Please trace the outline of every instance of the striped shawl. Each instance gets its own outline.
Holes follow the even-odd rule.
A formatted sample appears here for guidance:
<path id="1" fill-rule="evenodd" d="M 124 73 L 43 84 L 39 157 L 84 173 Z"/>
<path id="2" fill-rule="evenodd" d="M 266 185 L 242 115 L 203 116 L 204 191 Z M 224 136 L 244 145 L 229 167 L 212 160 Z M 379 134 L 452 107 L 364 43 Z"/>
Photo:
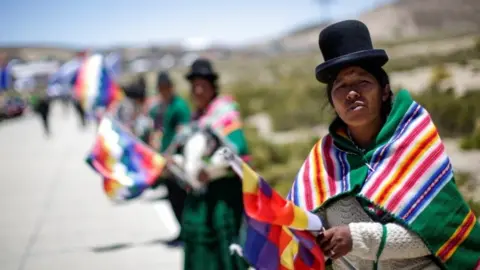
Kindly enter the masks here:
<path id="1" fill-rule="evenodd" d="M 394 221 L 403 225 L 420 236 L 442 267 L 446 269 L 480 269 L 480 226 L 474 214 L 460 194 L 455 183 L 451 164 L 436 128 L 426 110 L 412 99 L 407 91 L 402 90 L 395 97 L 391 113 L 373 144 L 364 153 L 360 153 L 342 128 L 332 124 L 329 134 L 323 138 L 314 146 L 299 172 L 289 195 L 289 199 L 302 208 L 313 211 L 347 195 L 355 194 L 363 204 L 368 205 L 378 215 L 383 212 L 392 216 Z"/>

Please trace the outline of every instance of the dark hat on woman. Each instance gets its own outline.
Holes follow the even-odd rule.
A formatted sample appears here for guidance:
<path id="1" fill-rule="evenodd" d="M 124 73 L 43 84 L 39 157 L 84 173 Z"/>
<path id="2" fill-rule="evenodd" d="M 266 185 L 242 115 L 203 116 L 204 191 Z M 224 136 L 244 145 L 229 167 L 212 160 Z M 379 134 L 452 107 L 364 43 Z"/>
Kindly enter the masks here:
<path id="1" fill-rule="evenodd" d="M 128 85 L 123 87 L 125 94 L 127 97 L 132 99 L 139 100 L 145 99 L 147 94 L 146 91 L 146 83 L 144 77 L 140 77 L 132 83 Z"/>
<path id="2" fill-rule="evenodd" d="M 341 69 L 347 66 L 356 65 L 377 67 L 381 67 L 388 62 L 388 57 L 385 51 L 381 49 L 374 49 L 369 31 L 365 24 L 356 20 L 346 20 L 328 26 L 320 32 L 319 39 L 319 47 L 325 61 L 316 67 L 315 71 L 317 80 L 323 83 L 327 83 L 333 80 Z"/>
<path id="3" fill-rule="evenodd" d="M 185 78 L 190 81 L 194 78 L 198 77 L 203 78 L 204 78 L 211 81 L 215 81 L 218 79 L 218 75 L 214 70 L 210 61 L 206 59 L 201 58 L 196 60 L 191 64 L 190 71 L 186 74 Z"/>
<path id="4" fill-rule="evenodd" d="M 157 76 L 157 87 L 164 84 L 168 85 L 172 85 L 172 81 L 169 75 L 166 71 L 161 71 Z"/>

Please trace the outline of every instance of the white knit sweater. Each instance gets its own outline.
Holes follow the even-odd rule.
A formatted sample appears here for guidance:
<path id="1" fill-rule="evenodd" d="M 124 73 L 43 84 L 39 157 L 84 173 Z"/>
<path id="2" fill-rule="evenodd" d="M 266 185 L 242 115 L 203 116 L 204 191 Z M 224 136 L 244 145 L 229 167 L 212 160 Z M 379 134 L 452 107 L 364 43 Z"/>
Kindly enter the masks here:
<path id="1" fill-rule="evenodd" d="M 382 224 L 373 222 L 357 200 L 353 197 L 348 197 L 335 202 L 318 213 L 327 222 L 329 227 L 348 224 L 351 232 L 353 243 L 352 251 L 345 257 L 357 269 L 364 269 L 369 270 L 373 269 L 377 254 L 381 241 L 383 229 Z M 384 270 L 391 269 L 399 270 L 434 269 L 441 269 L 427 256 L 431 253 L 420 238 L 414 233 L 395 223 L 388 223 L 386 225 L 387 236 L 384 248 L 379 258 L 378 269 Z M 348 269 L 338 260 L 334 260 L 333 265 L 333 269 Z"/>

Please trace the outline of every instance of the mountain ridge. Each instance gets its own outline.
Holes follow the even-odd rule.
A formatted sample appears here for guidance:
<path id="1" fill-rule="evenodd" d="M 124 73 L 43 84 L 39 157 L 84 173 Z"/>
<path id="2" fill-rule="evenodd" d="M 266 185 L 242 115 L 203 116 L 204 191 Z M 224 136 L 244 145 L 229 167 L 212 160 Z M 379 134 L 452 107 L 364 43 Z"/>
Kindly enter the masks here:
<path id="1" fill-rule="evenodd" d="M 400 0 L 384 4 L 361 14 L 356 18 L 362 21 L 369 27 L 374 42 L 396 42 L 407 39 L 424 38 L 435 35 L 439 35 L 447 37 L 461 33 L 480 33 L 480 4 L 480 0 L 424 0 L 420 1 L 414 0 Z M 158 57 L 168 54 L 179 56 L 192 53 L 214 57 L 224 57 L 233 54 L 255 56 L 267 53 L 275 53 L 318 50 L 318 33 L 331 22 L 322 21 L 309 23 L 299 27 L 295 27 L 283 34 L 277 34 L 275 38 L 270 38 L 240 47 L 233 47 L 219 43 L 212 44 L 205 49 L 193 51 L 185 47 L 180 43 L 132 45 L 125 44 L 116 46 L 97 48 L 101 52 L 118 51 L 128 60 L 151 55 Z M 35 44 L 12 44 L 4 46 L 0 45 L 0 51 L 4 51 L 12 58 L 19 58 L 27 60 L 32 60 L 50 55 L 61 60 L 67 60 L 73 57 L 81 47 L 67 44 Z"/>

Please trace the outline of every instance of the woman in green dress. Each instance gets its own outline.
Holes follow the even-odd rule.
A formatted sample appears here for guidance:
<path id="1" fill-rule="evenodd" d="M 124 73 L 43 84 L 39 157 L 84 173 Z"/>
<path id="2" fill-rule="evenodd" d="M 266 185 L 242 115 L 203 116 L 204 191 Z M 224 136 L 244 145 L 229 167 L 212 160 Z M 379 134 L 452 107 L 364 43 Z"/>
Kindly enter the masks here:
<path id="1" fill-rule="evenodd" d="M 213 166 L 211 160 L 204 162 L 198 161 L 192 166 L 188 165 L 188 160 L 185 164 L 187 175 L 192 176 L 205 187 L 204 192 L 190 192 L 187 196 L 184 208 L 182 224 L 182 237 L 185 252 L 184 265 L 184 270 L 239 270 L 248 268 L 242 258 L 231 252 L 231 246 L 237 242 L 243 215 L 242 185 L 240 180 L 232 171 L 228 169 L 228 165 Z M 239 156 L 247 157 L 247 143 L 241 126 L 240 115 L 231 97 L 218 95 L 217 76 L 208 60 L 199 59 L 192 64 L 190 72 L 185 76 L 191 85 L 191 92 L 196 111 L 193 120 L 195 125 L 202 128 L 209 127 L 218 132 L 232 147 Z M 198 158 L 206 159 L 202 156 Z"/>

